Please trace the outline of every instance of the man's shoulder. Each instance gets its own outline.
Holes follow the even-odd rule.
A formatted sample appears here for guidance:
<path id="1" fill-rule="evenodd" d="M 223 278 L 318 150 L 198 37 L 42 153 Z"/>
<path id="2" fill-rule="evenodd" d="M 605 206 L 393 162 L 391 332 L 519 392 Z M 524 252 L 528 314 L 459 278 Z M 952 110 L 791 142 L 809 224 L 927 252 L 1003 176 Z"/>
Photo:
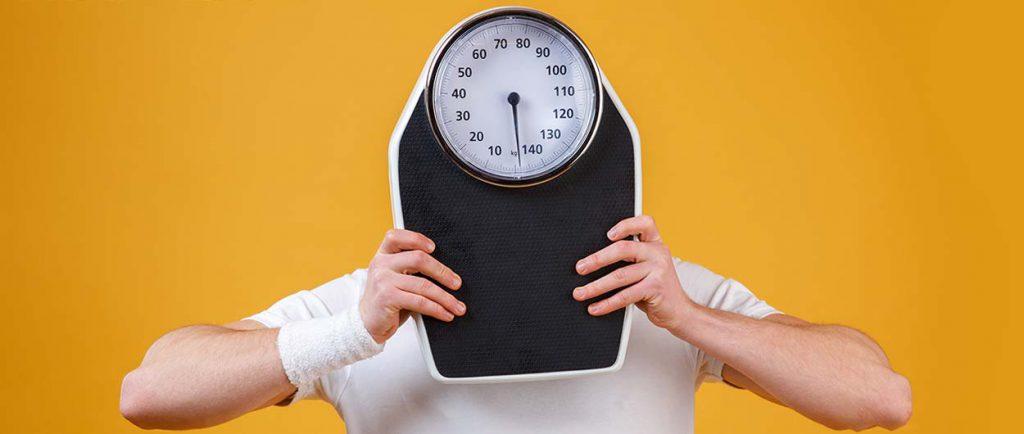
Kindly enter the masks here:
<path id="1" fill-rule="evenodd" d="M 337 313 L 345 310 L 349 307 L 358 303 L 364 289 L 367 278 L 367 270 L 364 268 L 354 270 L 350 273 L 329 281 L 311 290 L 328 308 L 333 313 Z"/>
<path id="2" fill-rule="evenodd" d="M 363 268 L 359 268 L 349 273 L 329 281 L 314 289 L 315 292 L 322 289 L 329 290 L 348 290 L 355 289 L 361 291 L 367 279 L 367 269 Z"/>
<path id="3" fill-rule="evenodd" d="M 672 257 L 676 272 L 680 280 L 684 285 L 688 283 L 693 284 L 698 284 L 702 286 L 711 286 L 716 287 L 724 281 L 724 277 L 696 263 L 685 261 L 676 257 Z"/>
<path id="4" fill-rule="evenodd" d="M 726 279 L 722 276 L 702 266 L 695 263 L 684 261 L 678 258 L 673 258 L 676 272 L 681 285 L 690 298 L 697 303 L 702 305 L 707 306 L 715 291 Z"/>

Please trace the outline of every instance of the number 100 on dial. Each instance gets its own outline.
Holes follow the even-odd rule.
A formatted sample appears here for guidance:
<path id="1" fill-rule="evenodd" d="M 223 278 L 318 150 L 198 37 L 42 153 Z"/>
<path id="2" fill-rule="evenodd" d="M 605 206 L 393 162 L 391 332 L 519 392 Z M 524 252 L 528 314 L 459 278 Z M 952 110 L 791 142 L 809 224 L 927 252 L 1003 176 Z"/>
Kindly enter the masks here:
<path id="1" fill-rule="evenodd" d="M 507 186 L 526 186 L 546 181 L 567 170 L 585 151 L 595 128 L 600 111 L 601 91 L 596 64 L 586 47 L 572 31 L 549 16 L 516 13 L 487 18 L 454 33 L 435 56 L 428 78 L 428 114 L 437 137 L 445 151 L 469 174 L 489 183 Z"/>

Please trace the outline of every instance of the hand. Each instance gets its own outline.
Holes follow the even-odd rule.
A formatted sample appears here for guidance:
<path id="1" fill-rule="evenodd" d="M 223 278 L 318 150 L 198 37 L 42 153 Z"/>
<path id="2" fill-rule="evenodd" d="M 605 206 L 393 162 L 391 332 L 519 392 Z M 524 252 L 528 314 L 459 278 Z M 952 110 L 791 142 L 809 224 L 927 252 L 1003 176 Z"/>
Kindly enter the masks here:
<path id="1" fill-rule="evenodd" d="M 678 279 L 670 251 L 662 242 L 653 218 L 647 215 L 623 219 L 606 234 L 615 243 L 579 261 L 576 266 L 577 273 L 586 275 L 609 265 L 624 261 L 633 263 L 612 271 L 607 275 L 588 284 L 574 289 L 573 298 L 579 301 L 585 301 L 623 287 L 618 293 L 601 301 L 589 305 L 588 311 L 591 315 L 601 316 L 623 308 L 633 303 L 656 325 L 674 332 L 682 318 L 696 305 L 685 293 Z M 634 235 L 639 236 L 639 242 L 625 239 Z"/>
<path id="2" fill-rule="evenodd" d="M 461 277 L 429 254 L 435 250 L 435 243 L 424 235 L 409 230 L 393 229 L 387 232 L 378 251 L 370 263 L 368 270 L 368 279 L 364 293 L 359 303 L 360 315 L 369 334 L 379 343 L 383 343 L 392 336 L 408 317 L 410 312 L 417 312 L 447 322 L 465 314 L 466 306 L 447 291 L 423 277 L 412 275 L 420 273 L 453 290 L 458 290 L 462 283 Z"/>

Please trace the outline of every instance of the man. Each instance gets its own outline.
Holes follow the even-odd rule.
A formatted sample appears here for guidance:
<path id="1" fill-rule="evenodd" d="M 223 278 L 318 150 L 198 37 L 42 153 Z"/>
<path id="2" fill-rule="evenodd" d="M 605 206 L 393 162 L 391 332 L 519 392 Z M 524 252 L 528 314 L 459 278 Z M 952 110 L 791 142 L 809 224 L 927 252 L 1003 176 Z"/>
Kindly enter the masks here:
<path id="1" fill-rule="evenodd" d="M 253 317 L 223 326 L 197 325 L 170 332 L 153 344 L 140 366 L 125 377 L 121 397 L 121 413 L 139 427 L 177 429 L 213 426 L 260 408 L 310 398 L 324 399 L 335 407 L 352 433 L 495 433 L 518 432 L 571 433 L 648 433 L 693 432 L 693 393 L 704 380 L 721 380 L 797 411 L 834 429 L 896 428 L 905 424 L 912 413 L 909 381 L 892 370 L 882 349 L 863 333 L 843 326 L 813 324 L 778 312 L 734 280 L 725 279 L 697 265 L 674 259 L 650 216 L 622 220 L 607 233 L 613 244 L 577 262 L 576 271 L 584 275 L 620 261 L 632 263 L 572 292 L 571 297 L 588 305 L 589 314 L 602 315 L 634 305 L 647 315 L 635 315 L 627 358 L 620 372 L 553 381 L 475 385 L 446 385 L 431 379 L 419 351 L 413 323 L 406 320 L 413 311 L 445 321 L 456 321 L 469 310 L 446 290 L 415 274 L 427 275 L 454 292 L 462 285 L 458 274 L 430 256 L 435 244 L 424 235 L 404 230 L 389 231 L 367 270 L 360 270 L 315 289 L 293 294 Z M 595 296 L 623 287 L 622 291 L 600 302 L 590 302 Z"/>

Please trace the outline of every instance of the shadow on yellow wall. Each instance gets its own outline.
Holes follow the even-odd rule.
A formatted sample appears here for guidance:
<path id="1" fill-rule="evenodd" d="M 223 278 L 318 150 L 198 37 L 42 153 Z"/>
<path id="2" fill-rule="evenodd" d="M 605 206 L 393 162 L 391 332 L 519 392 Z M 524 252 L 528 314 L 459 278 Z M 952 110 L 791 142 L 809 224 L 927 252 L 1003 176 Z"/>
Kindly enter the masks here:
<path id="1" fill-rule="evenodd" d="M 197 322 L 228 322 L 259 310 L 288 293 L 311 287 L 365 264 L 391 220 L 386 175 L 386 141 L 433 43 L 456 21 L 493 3 L 412 1 L 409 5 L 329 2 L 4 2 L 0 7 L 0 160 L 3 332 L 1 432 L 133 432 L 116 410 L 120 377 L 137 364 L 151 340 L 174 327 Z M 788 313 L 816 321 L 854 324 L 876 337 L 915 386 L 915 415 L 906 432 L 1012 432 L 1021 381 L 1021 266 L 1022 176 L 1020 13 L 973 2 L 663 2 L 527 2 L 565 20 L 587 41 L 638 124 L 643 140 L 645 211 L 657 217 L 674 254 L 736 278 Z M 698 394 L 697 431 L 706 433 L 826 431 L 794 413 L 724 387 L 708 386 Z M 290 409 L 270 409 L 208 431 L 226 433 L 336 432 L 343 426 L 328 406 L 309 402 Z"/>

